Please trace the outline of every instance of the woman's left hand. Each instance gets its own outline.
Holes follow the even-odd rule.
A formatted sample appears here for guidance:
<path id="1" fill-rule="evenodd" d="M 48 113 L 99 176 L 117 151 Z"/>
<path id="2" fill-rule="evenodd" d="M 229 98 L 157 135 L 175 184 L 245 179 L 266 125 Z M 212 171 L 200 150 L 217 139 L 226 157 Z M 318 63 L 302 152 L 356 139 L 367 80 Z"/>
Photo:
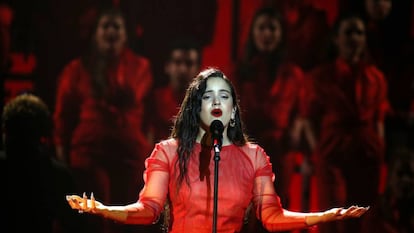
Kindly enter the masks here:
<path id="1" fill-rule="evenodd" d="M 369 207 L 350 206 L 352 207 L 346 208 L 333 208 L 324 212 L 323 211 L 322 220 L 323 222 L 327 222 L 332 221 L 345 219 L 350 218 L 356 218 L 361 217 L 367 210 L 368 212 Z"/>

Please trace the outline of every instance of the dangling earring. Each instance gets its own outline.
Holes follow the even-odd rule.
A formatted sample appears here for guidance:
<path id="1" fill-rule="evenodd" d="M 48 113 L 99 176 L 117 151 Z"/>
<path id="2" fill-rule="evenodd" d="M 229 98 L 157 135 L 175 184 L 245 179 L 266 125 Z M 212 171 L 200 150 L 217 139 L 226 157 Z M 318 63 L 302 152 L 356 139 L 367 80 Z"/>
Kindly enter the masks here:
<path id="1" fill-rule="evenodd" d="M 230 127 L 235 127 L 235 119 L 233 118 L 231 118 L 229 124 Z"/>

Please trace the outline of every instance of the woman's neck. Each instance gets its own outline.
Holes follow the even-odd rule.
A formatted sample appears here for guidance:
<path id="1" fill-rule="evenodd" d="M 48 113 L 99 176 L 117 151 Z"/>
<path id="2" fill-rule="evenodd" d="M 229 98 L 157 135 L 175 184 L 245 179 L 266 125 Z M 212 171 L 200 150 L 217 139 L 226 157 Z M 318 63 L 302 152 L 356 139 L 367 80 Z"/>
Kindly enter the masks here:
<path id="1" fill-rule="evenodd" d="M 203 145 L 213 145 L 213 143 L 212 138 L 210 133 L 206 131 L 201 127 L 200 126 L 199 131 L 196 139 L 196 143 L 197 142 Z M 232 144 L 232 143 L 227 136 L 227 128 L 225 128 L 223 132 L 223 134 L 222 145 L 224 146 Z"/>

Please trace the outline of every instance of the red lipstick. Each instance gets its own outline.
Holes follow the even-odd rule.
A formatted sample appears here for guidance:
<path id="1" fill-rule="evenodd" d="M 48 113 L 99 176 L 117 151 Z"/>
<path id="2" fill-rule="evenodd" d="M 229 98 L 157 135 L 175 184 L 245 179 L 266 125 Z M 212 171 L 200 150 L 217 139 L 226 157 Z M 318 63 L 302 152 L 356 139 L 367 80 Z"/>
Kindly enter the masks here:
<path id="1" fill-rule="evenodd" d="M 211 113 L 214 117 L 218 117 L 222 116 L 222 112 L 221 109 L 213 109 L 211 112 Z"/>

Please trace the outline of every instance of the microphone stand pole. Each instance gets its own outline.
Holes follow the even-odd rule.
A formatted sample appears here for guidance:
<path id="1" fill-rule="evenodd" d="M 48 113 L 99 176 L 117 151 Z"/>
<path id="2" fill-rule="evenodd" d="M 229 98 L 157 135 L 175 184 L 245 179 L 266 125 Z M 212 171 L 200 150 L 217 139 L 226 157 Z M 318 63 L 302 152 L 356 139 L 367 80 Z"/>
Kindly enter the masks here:
<path id="1" fill-rule="evenodd" d="M 219 175 L 218 172 L 219 168 L 218 166 L 220 158 L 220 144 L 216 142 L 219 140 L 214 140 L 214 160 L 215 164 L 214 169 L 214 195 L 213 214 L 213 227 L 212 232 L 215 233 L 217 232 L 217 213 L 218 195 L 218 179 Z"/>

